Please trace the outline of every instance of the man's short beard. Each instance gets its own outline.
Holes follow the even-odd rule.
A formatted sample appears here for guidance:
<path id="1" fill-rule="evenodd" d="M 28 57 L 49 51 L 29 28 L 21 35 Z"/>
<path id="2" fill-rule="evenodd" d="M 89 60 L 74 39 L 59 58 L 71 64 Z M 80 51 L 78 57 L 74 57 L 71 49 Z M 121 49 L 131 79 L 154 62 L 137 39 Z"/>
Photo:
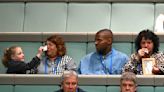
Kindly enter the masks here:
<path id="1" fill-rule="evenodd" d="M 101 55 L 103 55 L 105 51 L 105 49 L 100 49 L 96 51 Z"/>

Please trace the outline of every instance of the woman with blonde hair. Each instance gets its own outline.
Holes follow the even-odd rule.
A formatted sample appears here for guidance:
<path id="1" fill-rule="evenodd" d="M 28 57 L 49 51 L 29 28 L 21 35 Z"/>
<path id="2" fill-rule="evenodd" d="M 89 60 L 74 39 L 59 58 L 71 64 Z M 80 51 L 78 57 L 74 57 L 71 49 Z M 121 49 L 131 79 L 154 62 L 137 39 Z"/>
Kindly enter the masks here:
<path id="1" fill-rule="evenodd" d="M 6 73 L 13 74 L 26 74 L 27 70 L 30 70 L 37 66 L 40 62 L 40 58 L 43 51 L 42 52 L 42 47 L 39 48 L 38 51 L 37 55 L 30 61 L 32 62 L 26 63 L 24 62 L 25 58 L 24 60 L 24 54 L 22 48 L 19 46 L 12 46 L 8 48 L 7 48 L 4 53 L 2 60 L 3 63 L 6 68 L 7 66 L 7 70 Z"/>

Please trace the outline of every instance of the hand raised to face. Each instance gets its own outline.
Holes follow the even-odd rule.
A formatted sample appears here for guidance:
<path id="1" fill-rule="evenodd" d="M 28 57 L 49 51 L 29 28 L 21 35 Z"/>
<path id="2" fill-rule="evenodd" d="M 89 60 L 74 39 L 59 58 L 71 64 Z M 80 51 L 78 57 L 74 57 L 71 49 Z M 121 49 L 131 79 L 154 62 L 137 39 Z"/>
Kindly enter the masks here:
<path id="1" fill-rule="evenodd" d="M 144 57 L 150 54 L 149 53 L 149 52 L 147 48 L 141 48 L 143 49 L 139 49 L 138 52 L 139 57 Z"/>

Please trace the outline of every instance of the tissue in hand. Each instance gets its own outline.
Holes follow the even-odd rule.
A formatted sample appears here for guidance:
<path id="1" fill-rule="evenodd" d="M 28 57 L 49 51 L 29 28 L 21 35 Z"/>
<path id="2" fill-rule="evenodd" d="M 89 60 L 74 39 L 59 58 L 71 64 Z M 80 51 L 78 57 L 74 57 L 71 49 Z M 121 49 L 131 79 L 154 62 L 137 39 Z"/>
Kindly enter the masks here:
<path id="1" fill-rule="evenodd" d="M 47 51 L 47 45 L 43 47 L 43 51 Z"/>

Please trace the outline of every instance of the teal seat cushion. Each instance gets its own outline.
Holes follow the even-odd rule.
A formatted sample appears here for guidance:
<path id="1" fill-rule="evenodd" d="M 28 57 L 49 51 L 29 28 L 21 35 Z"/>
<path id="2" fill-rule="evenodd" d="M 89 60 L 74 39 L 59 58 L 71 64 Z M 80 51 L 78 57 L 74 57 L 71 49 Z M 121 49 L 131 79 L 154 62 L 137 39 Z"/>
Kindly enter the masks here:
<path id="1" fill-rule="evenodd" d="M 154 87 L 152 86 L 140 86 L 137 88 L 137 92 L 154 92 Z"/>
<path id="2" fill-rule="evenodd" d="M 118 86 L 108 86 L 107 88 L 107 92 L 120 92 L 120 87 Z"/>
<path id="3" fill-rule="evenodd" d="M 22 32 L 23 30 L 24 14 L 24 3 L 0 3 L 0 14 L 1 12 L 0 17 L 0 32 Z"/>
<path id="4" fill-rule="evenodd" d="M 129 57 L 131 55 L 132 51 L 132 44 L 130 43 L 119 42 L 117 43 L 113 43 L 113 47 L 119 51 L 120 51 L 128 55 Z"/>
<path id="5" fill-rule="evenodd" d="M 112 10 L 111 17 L 112 15 L 111 22 L 111 28 L 113 31 L 114 32 L 139 32 L 144 29 L 153 29 L 154 25 L 154 4 L 152 3 L 113 3 L 112 6 Z"/>
<path id="6" fill-rule="evenodd" d="M 106 92 L 106 86 L 80 86 L 80 89 L 81 87 L 84 91 L 89 92 Z"/>
<path id="7" fill-rule="evenodd" d="M 67 4 L 65 3 L 26 3 L 25 12 L 26 15 L 25 16 L 24 31 L 27 32 L 65 32 L 66 28 L 67 8 Z"/>
<path id="8" fill-rule="evenodd" d="M 0 85 L 0 92 L 14 92 L 13 89 L 14 91 L 14 87 L 11 85 Z"/>
<path id="9" fill-rule="evenodd" d="M 86 55 L 86 43 L 80 42 L 82 43 L 78 42 L 80 43 L 76 42 L 78 43 L 72 42 L 67 42 L 66 45 L 67 50 L 67 54 L 73 58 L 77 66 L 78 66 L 80 61 L 82 57 Z"/>
<path id="10" fill-rule="evenodd" d="M 164 51 L 164 43 L 162 43 L 164 42 L 160 43 L 159 51 Z"/>
<path id="11" fill-rule="evenodd" d="M 101 29 L 108 28 L 110 27 L 111 8 L 111 4 L 109 3 L 69 3 L 68 6 L 68 17 L 67 28 L 67 32 L 95 32 Z"/>
<path id="12" fill-rule="evenodd" d="M 56 85 L 50 85 L 52 86 L 48 85 L 16 85 L 15 88 L 15 92 L 53 92 L 59 89 L 60 89 L 60 87 Z"/>
<path id="13" fill-rule="evenodd" d="M 160 86 L 156 86 L 158 87 L 155 87 L 155 91 L 153 92 L 164 92 L 164 87 Z"/>

